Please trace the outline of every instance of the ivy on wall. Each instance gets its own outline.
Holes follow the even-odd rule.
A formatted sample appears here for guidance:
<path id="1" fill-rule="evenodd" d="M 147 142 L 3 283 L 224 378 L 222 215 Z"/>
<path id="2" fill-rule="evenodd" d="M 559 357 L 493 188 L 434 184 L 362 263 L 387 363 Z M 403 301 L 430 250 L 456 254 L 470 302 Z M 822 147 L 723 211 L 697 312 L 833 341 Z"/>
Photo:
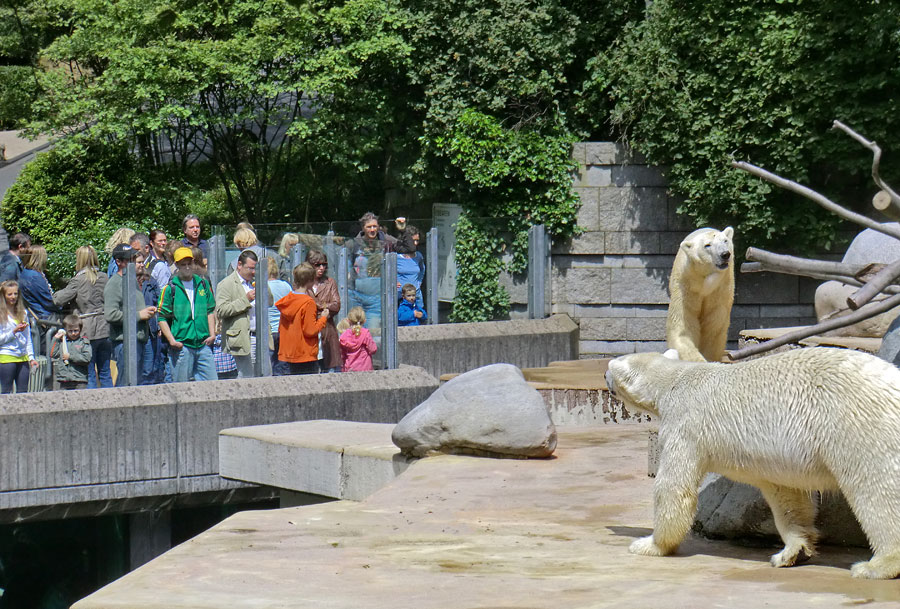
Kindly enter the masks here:
<path id="1" fill-rule="evenodd" d="M 657 0 L 650 4 L 645 18 L 630 25 L 611 48 L 602 50 L 591 62 L 593 75 L 582 92 L 581 111 L 595 117 L 593 128 L 607 130 L 609 119 L 650 162 L 669 166 L 669 186 L 685 199 L 679 211 L 692 217 L 696 225 L 733 226 L 746 244 L 804 252 L 828 246 L 835 238 L 839 219 L 806 200 L 788 193 L 730 166 L 731 159 L 748 160 L 866 212 L 874 188 L 869 177 L 871 154 L 845 135 L 830 129 L 832 121 L 838 118 L 889 150 L 900 150 L 900 121 L 896 92 L 900 86 L 900 4 L 873 0 L 706 0 L 695 2 Z M 891 172 L 887 162 L 882 171 Z"/>
<path id="2" fill-rule="evenodd" d="M 462 113 L 449 135 L 435 139 L 436 148 L 457 174 L 455 196 L 464 209 L 456 230 L 457 293 L 451 315 L 451 321 L 483 321 L 505 317 L 510 309 L 509 295 L 497 282 L 501 270 L 520 273 L 527 269 L 527 233 L 530 226 L 543 224 L 551 238 L 563 239 L 574 234 L 579 200 L 571 188 L 574 163 L 570 155 L 574 138 L 560 126 L 553 133 L 542 133 L 536 130 L 505 128 L 496 117 L 469 109 Z M 500 258 L 506 252 L 512 257 L 506 267 Z"/>

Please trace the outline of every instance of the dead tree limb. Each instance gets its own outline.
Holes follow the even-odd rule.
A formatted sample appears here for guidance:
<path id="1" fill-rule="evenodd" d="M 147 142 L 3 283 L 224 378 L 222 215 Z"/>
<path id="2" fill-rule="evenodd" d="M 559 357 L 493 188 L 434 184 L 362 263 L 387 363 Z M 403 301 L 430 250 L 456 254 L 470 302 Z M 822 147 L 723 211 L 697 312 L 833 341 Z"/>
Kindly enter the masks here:
<path id="1" fill-rule="evenodd" d="M 851 309 L 856 310 L 869 302 L 880 293 L 888 288 L 900 275 L 900 259 L 883 268 L 870 279 L 858 290 L 854 294 L 847 298 L 847 304 Z"/>
<path id="2" fill-rule="evenodd" d="M 860 214 L 851 211 L 837 204 L 818 192 L 787 179 L 781 177 L 757 166 L 741 161 L 732 161 L 732 166 L 757 176 L 778 186 L 801 195 L 811 200 L 827 210 L 837 215 L 862 226 L 872 229 L 900 240 L 900 229 L 893 226 L 887 226 Z"/>
<path id="3" fill-rule="evenodd" d="M 857 279 L 857 275 L 865 269 L 867 265 L 859 264 L 849 264 L 840 262 L 806 259 L 793 256 L 774 253 L 762 249 L 750 247 L 745 252 L 746 261 L 760 263 L 764 270 L 795 275 L 808 276 L 823 279 L 836 279 L 842 281 L 846 279 Z M 744 272 L 743 265 L 741 269 Z"/>
<path id="4" fill-rule="evenodd" d="M 873 152 L 872 175 L 873 181 L 878 185 L 882 192 L 886 193 L 890 198 L 890 207 L 880 208 L 876 205 L 881 211 L 892 210 L 885 214 L 896 218 L 900 213 L 900 196 L 885 182 L 881 179 L 879 171 L 882 151 L 876 142 L 868 140 L 840 121 L 836 119 L 833 123 L 833 128 L 841 130 L 868 149 Z"/>
<path id="5" fill-rule="evenodd" d="M 774 349 L 780 346 L 798 341 L 811 336 L 850 325 L 870 318 L 900 305 L 900 294 L 896 294 L 884 300 L 865 305 L 853 313 L 790 332 L 776 338 L 726 353 L 731 360 L 735 361 Z"/>
<path id="6" fill-rule="evenodd" d="M 861 287 L 865 284 L 848 275 L 839 275 L 826 273 L 812 272 L 807 273 L 794 269 L 787 269 L 761 262 L 744 262 L 740 267 L 740 273 L 770 272 L 808 277 L 825 281 L 836 281 L 857 287 Z"/>

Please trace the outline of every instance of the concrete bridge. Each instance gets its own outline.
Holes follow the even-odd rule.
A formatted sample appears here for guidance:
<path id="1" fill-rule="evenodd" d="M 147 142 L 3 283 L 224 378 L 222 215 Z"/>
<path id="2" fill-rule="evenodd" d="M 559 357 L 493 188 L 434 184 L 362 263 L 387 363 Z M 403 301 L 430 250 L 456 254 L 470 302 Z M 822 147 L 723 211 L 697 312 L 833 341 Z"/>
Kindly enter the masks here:
<path id="1" fill-rule="evenodd" d="M 277 490 L 220 478 L 219 473 L 218 433 L 232 427 L 321 419 L 394 424 L 438 387 L 438 374 L 459 372 L 502 360 L 524 367 L 544 366 L 551 361 L 577 358 L 578 327 L 565 315 L 545 319 L 400 328 L 399 360 L 421 365 L 368 373 L 278 377 L 93 390 L 8 395 L 0 397 L 0 524 L 121 513 L 128 513 L 133 567 L 167 549 L 168 512 L 175 507 L 246 502 L 279 497 Z"/>

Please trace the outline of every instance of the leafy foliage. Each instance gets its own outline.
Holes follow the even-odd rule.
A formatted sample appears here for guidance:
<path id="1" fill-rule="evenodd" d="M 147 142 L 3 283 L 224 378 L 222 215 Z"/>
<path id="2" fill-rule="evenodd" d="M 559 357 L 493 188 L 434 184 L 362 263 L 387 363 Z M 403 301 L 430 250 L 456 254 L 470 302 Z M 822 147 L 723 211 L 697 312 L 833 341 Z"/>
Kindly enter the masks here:
<path id="1" fill-rule="evenodd" d="M 509 297 L 496 281 L 503 266 L 496 256 L 506 247 L 511 248 L 513 272 L 524 269 L 528 225 L 545 223 L 551 236 L 563 239 L 575 230 L 575 200 L 571 192 L 570 146 L 576 135 L 566 119 L 566 110 L 574 103 L 573 89 L 579 85 L 583 66 L 578 57 L 594 44 L 611 40 L 620 26 L 641 13 L 644 2 L 598 3 L 539 0 L 409 0 L 409 38 L 413 54 L 410 81 L 422 90 L 414 102 L 421 115 L 420 153 L 413 171 L 420 184 L 426 184 L 464 206 L 464 215 L 457 227 L 457 294 L 451 320 L 466 321 L 502 318 L 509 312 Z M 503 236 L 512 234 L 512 241 L 506 244 Z M 584 23 L 581 14 L 593 20 Z"/>
<path id="2" fill-rule="evenodd" d="M 437 138 L 435 144 L 458 175 L 455 194 L 465 207 L 465 214 L 457 226 L 457 293 L 451 318 L 455 321 L 477 321 L 502 317 L 509 311 L 509 297 L 496 282 L 502 267 L 499 257 L 506 244 L 502 238 L 503 234 L 512 234 L 510 272 L 523 272 L 527 266 L 527 231 L 531 225 L 544 224 L 550 236 L 565 237 L 574 233 L 578 199 L 570 188 L 573 163 L 570 154 L 572 139 L 564 132 L 554 137 L 525 129 L 504 129 L 494 117 L 468 109 L 461 116 L 450 136 Z"/>
<path id="3" fill-rule="evenodd" d="M 212 176 L 194 175 L 194 184 L 175 181 L 167 173 L 141 166 L 124 146 L 91 145 L 58 147 L 41 154 L 24 168 L 18 180 L 8 191 L 2 205 L 3 225 L 10 233 L 21 230 L 29 233 L 34 242 L 44 244 L 50 255 L 48 276 L 56 280 L 68 278 L 74 270 L 73 252 L 81 245 L 90 244 L 101 254 L 107 239 L 119 226 L 129 226 L 137 231 L 161 228 L 172 234 L 180 233 L 180 220 L 191 208 L 190 200 L 198 190 L 213 186 Z"/>
<path id="4" fill-rule="evenodd" d="M 832 120 L 838 118 L 889 150 L 900 150 L 897 134 L 900 121 L 895 92 L 900 84 L 900 5 L 872 0 L 811 2 L 804 0 L 707 0 L 689 3 L 672 0 L 657 0 L 648 8 L 646 19 L 629 27 L 611 51 L 598 55 L 592 62 L 593 77 L 584 91 L 582 113 L 611 107 L 613 123 L 654 163 L 669 165 L 670 186 L 686 198 L 681 208 L 700 225 L 733 225 L 746 242 L 759 246 L 788 245 L 801 251 L 820 248 L 833 240 L 839 220 L 816 206 L 730 167 L 731 157 L 749 161 L 835 197 L 860 197 L 873 188 L 867 176 L 872 156 L 840 132 L 828 132 Z"/>
<path id="5" fill-rule="evenodd" d="M 46 72 L 44 83 L 50 94 L 41 108 L 44 120 L 35 126 L 41 130 L 80 131 L 93 140 L 102 138 L 134 144 L 144 162 L 159 166 L 170 163 L 181 172 L 198 159 L 207 158 L 218 175 L 231 216 L 259 220 L 271 214 L 272 193 L 296 170 L 295 148 L 310 142 L 323 148 L 351 150 L 351 165 L 372 149 L 379 134 L 366 128 L 389 121 L 378 108 L 391 92 L 377 78 L 381 66 L 404 60 L 406 46 L 393 30 L 390 6 L 378 0 L 349 0 L 341 4 L 318 1 L 304 3 L 281 0 L 176 1 L 162 0 L 67 0 L 66 22 L 70 33 L 54 40 L 44 58 L 58 69 Z M 357 104 L 373 103 L 361 123 L 335 121 L 330 108 L 349 100 Z"/>

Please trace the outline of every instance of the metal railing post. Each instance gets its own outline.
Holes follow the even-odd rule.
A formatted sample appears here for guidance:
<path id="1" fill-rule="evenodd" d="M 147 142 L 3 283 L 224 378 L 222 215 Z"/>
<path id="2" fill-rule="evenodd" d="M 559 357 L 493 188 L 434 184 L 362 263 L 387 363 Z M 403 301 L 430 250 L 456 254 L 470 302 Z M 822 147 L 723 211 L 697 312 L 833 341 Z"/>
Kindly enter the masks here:
<path id="1" fill-rule="evenodd" d="M 439 324 L 438 284 L 439 280 L 438 257 L 438 228 L 434 227 L 426 233 L 426 265 L 425 282 L 427 287 L 426 292 L 426 311 L 428 315 L 427 324 Z"/>
<path id="2" fill-rule="evenodd" d="M 272 376 L 271 360 L 269 354 L 269 326 L 268 311 L 269 307 L 268 272 L 267 258 L 263 258 L 257 262 L 255 274 L 255 319 L 251 319 L 251 323 L 255 329 L 256 341 L 255 352 L 254 377 Z"/>
<path id="3" fill-rule="evenodd" d="M 301 264 L 305 260 L 306 254 L 306 249 L 304 245 L 299 243 L 292 247 L 290 252 L 291 264 L 291 272 L 297 266 Z M 293 283 L 293 280 L 290 281 Z"/>
<path id="4" fill-rule="evenodd" d="M 209 239 L 208 246 L 208 271 L 213 290 L 225 278 L 225 244 L 222 234 L 216 234 Z"/>
<path id="5" fill-rule="evenodd" d="M 117 381 L 116 386 L 138 386 L 137 350 L 138 346 L 137 339 L 137 325 L 138 321 L 136 297 L 137 287 L 135 262 L 129 262 L 123 274 L 122 288 L 123 292 L 123 362 L 116 362 L 118 375 L 124 382 Z"/>
<path id="6" fill-rule="evenodd" d="M 536 225 L 529 228 L 528 235 L 528 319 L 544 319 L 547 315 L 547 296 L 546 291 L 548 276 L 549 247 L 544 225 Z"/>
<path id="7" fill-rule="evenodd" d="M 329 265 L 329 271 L 327 276 L 333 278 L 335 277 L 335 271 L 333 269 L 337 262 L 337 253 L 334 241 L 334 232 L 330 229 L 323 239 L 323 252 Z"/>
<path id="8" fill-rule="evenodd" d="M 342 247 L 338 253 L 336 276 L 340 300 L 340 305 L 339 316 L 335 323 L 347 317 L 349 309 L 349 253 L 347 247 Z"/>
<path id="9" fill-rule="evenodd" d="M 397 329 L 398 325 L 397 308 L 398 295 L 397 288 L 397 253 L 391 252 L 384 255 L 381 268 L 381 285 L 382 289 L 381 298 L 381 311 L 382 315 L 381 334 L 381 344 L 383 365 L 383 369 L 394 369 L 398 368 L 397 339 Z"/>

